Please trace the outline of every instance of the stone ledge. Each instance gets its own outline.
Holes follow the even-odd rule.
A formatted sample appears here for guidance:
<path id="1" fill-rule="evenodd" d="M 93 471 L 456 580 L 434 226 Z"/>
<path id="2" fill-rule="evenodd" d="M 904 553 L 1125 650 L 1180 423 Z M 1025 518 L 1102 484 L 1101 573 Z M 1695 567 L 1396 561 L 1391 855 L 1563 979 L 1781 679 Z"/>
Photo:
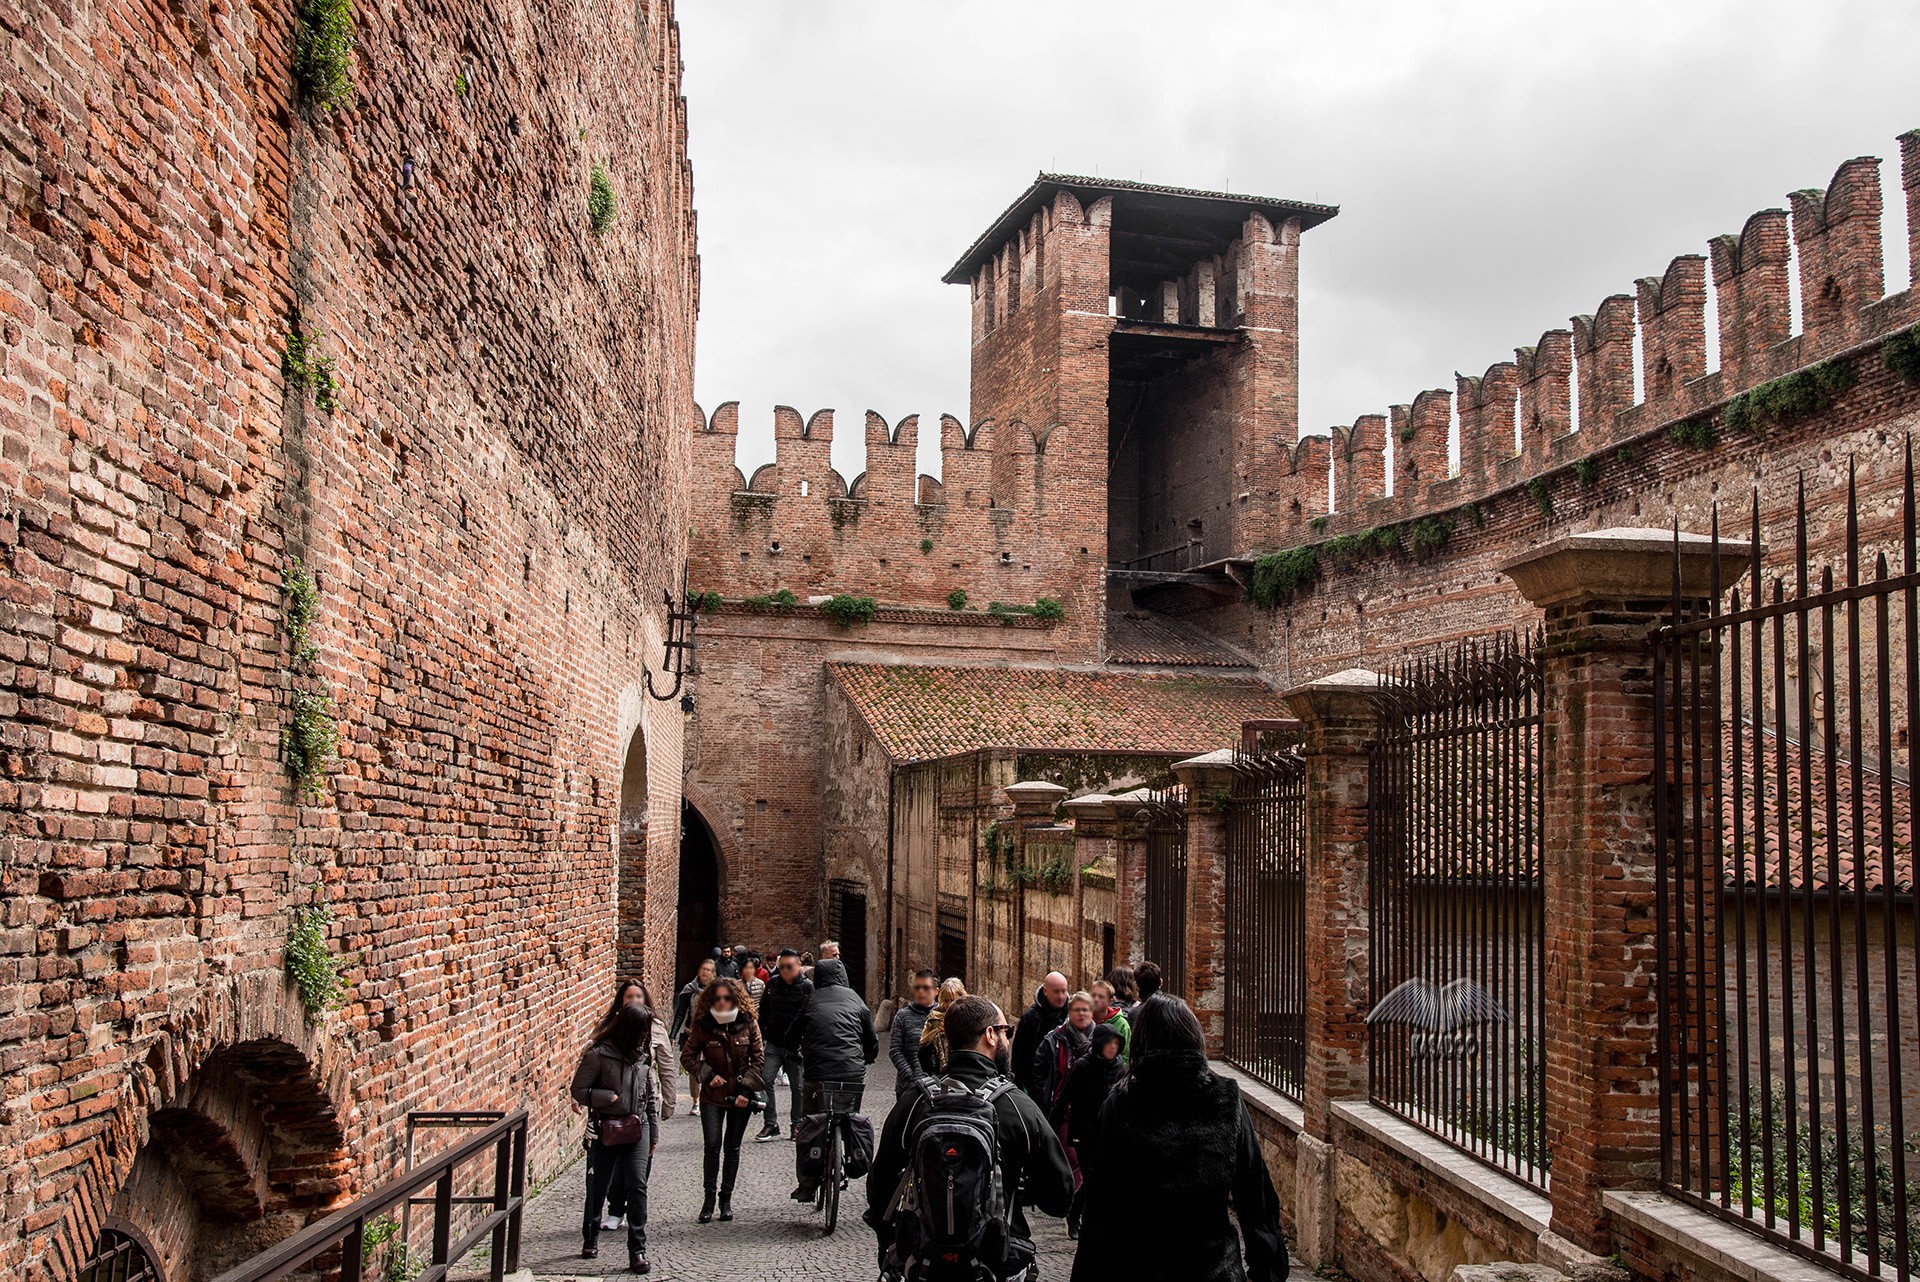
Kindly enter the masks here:
<path id="1" fill-rule="evenodd" d="M 1296 1136 L 1304 1129 L 1304 1116 L 1300 1105 L 1224 1061 L 1212 1060 L 1209 1067 L 1217 1074 L 1239 1083 L 1242 1098 L 1250 1109 L 1277 1123 Z"/>
<path id="2" fill-rule="evenodd" d="M 1356 1101 L 1334 1101 L 1329 1105 L 1332 1116 L 1405 1157 L 1500 1216 L 1519 1225 L 1536 1238 L 1548 1231 L 1552 1207 L 1545 1193 L 1504 1174 L 1373 1104 Z"/>
<path id="3" fill-rule="evenodd" d="M 1602 1194 L 1603 1206 L 1609 1213 L 1713 1271 L 1747 1282 L 1835 1282 L 1841 1275 L 1727 1221 L 1664 1194 L 1650 1191 L 1607 1191 Z"/>

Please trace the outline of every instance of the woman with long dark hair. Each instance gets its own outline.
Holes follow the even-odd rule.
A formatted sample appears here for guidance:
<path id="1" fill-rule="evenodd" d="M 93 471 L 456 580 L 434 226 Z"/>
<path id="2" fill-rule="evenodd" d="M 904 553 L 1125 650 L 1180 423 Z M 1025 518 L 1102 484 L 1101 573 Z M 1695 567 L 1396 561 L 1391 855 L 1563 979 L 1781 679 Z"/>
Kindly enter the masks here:
<path id="1" fill-rule="evenodd" d="M 581 1258 L 597 1258 L 603 1205 L 617 1169 L 625 1185 L 629 1270 L 643 1275 L 651 1270 L 645 1258 L 648 1175 L 659 1132 L 657 1095 L 647 1057 L 654 1020 L 652 1009 L 635 1002 L 623 1005 L 604 1035 L 597 1038 L 584 1051 L 571 1083 L 572 1100 L 589 1110 L 592 1138 L 588 1148 Z"/>
<path id="2" fill-rule="evenodd" d="M 682 1050 L 682 1064 L 697 1086 L 704 1140 L 704 1200 L 698 1221 L 708 1223 L 714 1216 L 717 1198 L 720 1221 L 732 1221 L 731 1196 L 736 1181 L 743 1135 L 757 1106 L 755 1093 L 763 1087 L 764 1047 L 752 1004 L 740 980 L 721 976 L 708 985 L 694 1001 Z"/>
<path id="3" fill-rule="evenodd" d="M 1144 1001 L 1132 1030 L 1130 1071 L 1106 1099 L 1085 1171 L 1087 1181 L 1084 1216 L 1072 1276 L 1074 1282 L 1088 1282 L 1115 1277 L 1177 1277 L 1193 1282 L 1284 1282 L 1288 1266 L 1277 1197 L 1237 1084 L 1209 1070 L 1202 1027 L 1184 1000 L 1161 993 Z M 1138 1232 L 1141 1215 L 1151 1215 L 1152 1231 Z M 1228 1206 L 1240 1225 L 1237 1238 Z"/>

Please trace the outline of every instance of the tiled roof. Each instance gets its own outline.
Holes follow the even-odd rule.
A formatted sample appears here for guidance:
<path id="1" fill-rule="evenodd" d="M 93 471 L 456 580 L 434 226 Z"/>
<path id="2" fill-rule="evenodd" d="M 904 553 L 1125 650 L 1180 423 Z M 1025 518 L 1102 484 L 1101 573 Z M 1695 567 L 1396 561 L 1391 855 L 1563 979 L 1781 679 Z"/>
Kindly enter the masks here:
<path id="1" fill-rule="evenodd" d="M 1243 720 L 1287 716 L 1279 697 L 1257 681 L 1210 675 L 1168 675 L 1039 669 L 904 666 L 828 663 L 829 678 L 843 690 L 890 757 L 897 762 L 928 760 L 994 746 L 1064 751 L 1115 751 L 1190 755 L 1237 743 Z"/>
<path id="2" fill-rule="evenodd" d="M 1111 610 L 1107 622 L 1107 655 L 1109 662 L 1119 664 L 1175 666 L 1251 667 L 1247 659 L 1205 633 L 1168 616 L 1149 613 Z"/>
<path id="3" fill-rule="evenodd" d="M 1839 889 L 1879 891 L 1885 880 L 1881 775 L 1862 767 L 1859 799 L 1862 861 L 1857 873 L 1854 864 L 1855 765 L 1843 759 L 1834 762 L 1834 801 L 1830 807 L 1826 783 L 1827 762 L 1816 737 L 1810 753 L 1793 740 L 1785 742 L 1787 883 L 1796 888 L 1828 888 L 1837 862 Z M 1781 742 L 1771 726 L 1760 733 L 1764 834 L 1754 833 L 1754 735 L 1751 721 L 1740 725 L 1741 788 L 1734 789 L 1734 737 L 1730 722 L 1722 722 L 1723 811 L 1723 857 L 1726 881 L 1751 886 L 1762 880 L 1776 890 L 1782 885 L 1780 834 Z M 1915 888 L 1909 784 L 1897 778 L 1889 780 L 1893 811 L 1893 879 L 1896 892 L 1910 892 Z M 1735 847 L 1734 816 L 1736 804 L 1745 812 L 1741 833 L 1745 859 Z M 1803 813 L 1812 836 L 1811 861 L 1807 859 Z M 1753 865 L 1764 847 L 1765 868 L 1757 871 Z"/>

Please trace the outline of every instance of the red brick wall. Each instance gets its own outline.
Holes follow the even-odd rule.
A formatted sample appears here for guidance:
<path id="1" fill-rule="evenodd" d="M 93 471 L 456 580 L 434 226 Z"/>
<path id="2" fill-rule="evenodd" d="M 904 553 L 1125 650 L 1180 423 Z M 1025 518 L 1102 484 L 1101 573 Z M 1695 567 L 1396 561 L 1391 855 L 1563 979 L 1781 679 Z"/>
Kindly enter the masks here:
<path id="1" fill-rule="evenodd" d="M 534 1165 L 544 1172 L 570 1148 L 563 1090 L 577 1036 L 614 977 L 616 815 L 627 746 L 642 721 L 655 814 L 677 807 L 681 714 L 637 693 L 643 667 L 658 657 L 662 590 L 680 578 L 696 272 L 676 29 L 665 0 L 614 10 L 549 5 L 536 15 L 473 4 L 421 15 L 359 5 L 355 109 L 309 122 L 289 105 L 289 7 L 101 5 L 79 10 L 27 0 L 0 81 L 0 493 L 0 814 L 0 1274 L 64 1277 L 92 1242 L 161 1106 L 190 1108 L 200 1065 L 224 1046 L 293 1046 L 356 1160 L 304 1207 L 392 1170 L 406 1109 L 526 1103 L 535 1113 Z M 320 587 L 317 676 L 336 700 L 343 742 L 327 805 L 298 805 L 278 751 L 289 695 L 279 576 L 299 555 Z M 307 1030 L 280 976 L 287 912 L 322 884 L 352 991 L 345 1008 Z M 325 414 L 283 388 L 279 355 L 294 312 L 341 379 L 340 408 Z M 670 946 L 674 823 L 650 826 L 645 908 L 625 906 L 656 960 Z M 588 171 L 603 160 L 621 196 L 617 225 L 597 238 L 584 227 Z"/>

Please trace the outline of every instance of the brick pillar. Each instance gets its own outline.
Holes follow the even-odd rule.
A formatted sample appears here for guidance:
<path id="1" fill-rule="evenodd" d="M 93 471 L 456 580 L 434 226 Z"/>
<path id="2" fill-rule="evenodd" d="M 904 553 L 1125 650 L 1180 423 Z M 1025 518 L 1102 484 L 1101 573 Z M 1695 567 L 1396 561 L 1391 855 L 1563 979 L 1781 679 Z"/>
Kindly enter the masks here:
<path id="1" fill-rule="evenodd" d="M 1186 972 L 1183 993 L 1204 1029 L 1209 1056 L 1222 1054 L 1225 1022 L 1225 799 L 1233 782 L 1232 749 L 1224 749 L 1177 763 L 1171 769 L 1188 790 L 1186 940 Z"/>
<path id="2" fill-rule="evenodd" d="M 1367 742 L 1376 734 L 1377 717 L 1372 695 L 1384 678 L 1368 669 L 1350 669 L 1291 690 L 1282 697 L 1301 722 L 1306 769 L 1307 841 L 1304 859 L 1307 997 L 1304 1024 L 1303 1131 L 1299 1138 L 1296 1171 L 1296 1250 L 1311 1269 L 1335 1262 L 1330 1102 L 1368 1097 L 1366 1010 L 1369 1003 L 1368 784 Z"/>
<path id="3" fill-rule="evenodd" d="M 1113 798 L 1106 794 L 1089 794 L 1063 803 L 1074 826 L 1074 861 L 1076 869 L 1073 914 L 1078 947 L 1079 973 L 1072 977 L 1077 986 L 1086 987 L 1098 977 L 1100 937 L 1097 931 L 1090 932 L 1086 904 L 1085 870 L 1096 864 L 1117 869 L 1117 834 L 1119 827 Z M 1118 884 L 1116 880 L 1116 907 L 1114 920 L 1116 961 L 1124 956 L 1119 950 L 1121 931 L 1117 907 Z"/>
<path id="4" fill-rule="evenodd" d="M 1651 1185 L 1659 1175 L 1659 1098 L 1656 1079 L 1654 765 L 1652 664 L 1647 632 L 1666 618 L 1673 587 L 1673 535 L 1659 530 L 1615 529 L 1564 537 L 1520 556 L 1502 567 L 1527 599 L 1545 611 L 1543 753 L 1547 1120 L 1554 1233 L 1603 1256 L 1615 1249 L 1600 1195 L 1607 1188 Z M 1683 606 L 1706 597 L 1713 553 L 1708 539 L 1682 536 L 1681 583 Z M 1748 554 L 1747 545 L 1722 542 L 1723 582 L 1733 581 Z"/>
<path id="5" fill-rule="evenodd" d="M 1028 837 L 1032 829 L 1053 827 L 1056 808 L 1069 791 L 1060 785 L 1046 781 L 1022 781 L 1007 786 L 1003 791 L 1015 809 L 1012 824 L 1015 866 L 1025 867 L 1029 864 Z M 1013 972 L 1011 976 L 1011 998 L 1023 1010 L 1045 970 L 1029 975 L 1028 922 L 1028 899 L 1035 891 L 1027 885 L 1015 885 L 1010 894 Z"/>
<path id="6" fill-rule="evenodd" d="M 1145 908 L 1144 893 L 1147 840 L 1147 828 L 1141 803 L 1148 790 L 1138 789 L 1113 797 L 1110 804 L 1115 818 L 1114 848 L 1116 864 L 1116 955 L 1129 965 L 1144 959 L 1140 955 L 1145 936 Z"/>

